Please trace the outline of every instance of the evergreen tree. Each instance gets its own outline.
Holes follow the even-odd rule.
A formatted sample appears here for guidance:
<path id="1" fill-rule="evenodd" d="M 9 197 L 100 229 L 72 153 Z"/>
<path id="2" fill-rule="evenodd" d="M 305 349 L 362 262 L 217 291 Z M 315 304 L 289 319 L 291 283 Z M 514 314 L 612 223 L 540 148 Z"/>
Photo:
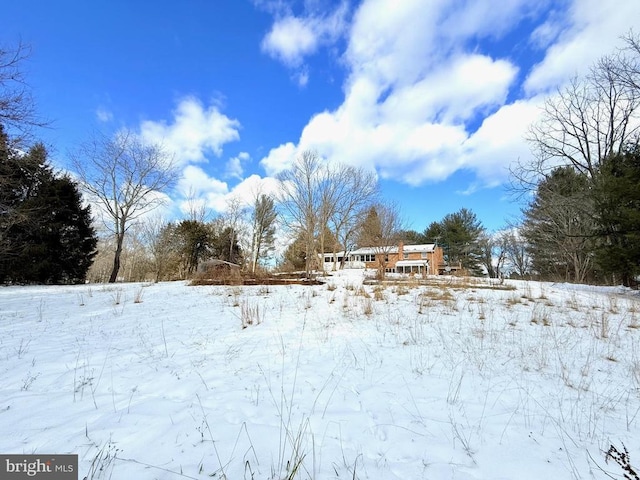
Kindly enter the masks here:
<path id="1" fill-rule="evenodd" d="M 232 227 L 226 226 L 217 231 L 213 237 L 212 244 L 212 252 L 215 258 L 225 261 L 238 264 L 242 264 L 243 260 L 243 254 L 238 242 L 238 234 Z"/>
<path id="2" fill-rule="evenodd" d="M 484 232 L 484 228 L 474 213 L 466 208 L 463 208 L 457 212 L 445 216 L 441 222 L 432 222 L 423 233 L 423 237 L 430 243 L 436 243 L 443 247 L 446 259 L 451 264 L 459 264 L 473 274 L 478 275 L 483 272 L 481 266 L 482 250 L 479 244 L 480 237 Z"/>
<path id="3" fill-rule="evenodd" d="M 251 258 L 251 272 L 255 274 L 258 263 L 260 259 L 267 258 L 274 249 L 275 235 L 275 223 L 277 215 L 274 198 L 265 194 L 261 194 L 255 199 L 252 217 Z"/>
<path id="4" fill-rule="evenodd" d="M 376 258 L 377 268 L 377 279 L 384 280 L 388 264 L 389 255 L 396 247 L 400 239 L 399 234 L 402 230 L 399 212 L 396 206 L 392 204 L 383 204 L 379 203 L 370 207 L 360 226 L 357 236 L 358 246 L 372 248 Z"/>
<path id="5" fill-rule="evenodd" d="M 188 277 L 196 272 L 199 264 L 203 261 L 212 257 L 212 253 L 214 241 L 214 236 L 210 227 L 205 223 L 195 220 L 183 220 L 176 227 L 176 235 L 179 239 L 180 251 L 183 261 L 184 268 Z"/>
<path id="6" fill-rule="evenodd" d="M 302 235 L 299 235 L 286 249 L 283 256 L 283 263 L 285 267 L 294 270 L 304 270 L 306 265 L 306 242 Z"/>
<path id="7" fill-rule="evenodd" d="M 602 271 L 614 275 L 614 281 L 620 281 L 626 286 L 637 285 L 637 278 L 640 273 L 640 148 L 636 147 L 626 153 L 606 159 L 602 164 L 596 180 L 595 195 L 595 207 L 598 217 L 602 242 L 597 249 L 597 261 Z"/>
<path id="8" fill-rule="evenodd" d="M 572 167 L 558 167 L 539 183 L 535 197 L 528 208 L 524 211 L 524 220 L 521 232 L 528 246 L 528 251 L 531 257 L 532 269 L 546 279 L 557 279 L 565 281 L 584 282 L 592 270 L 594 254 L 594 236 L 597 227 L 594 216 L 593 201 L 589 178 L 578 172 Z"/>
<path id="9" fill-rule="evenodd" d="M 422 233 L 418 232 L 415 230 L 409 229 L 411 230 L 403 230 L 398 233 L 399 238 L 402 240 L 405 245 L 416 245 L 428 243 L 424 237 Z"/>
<path id="10" fill-rule="evenodd" d="M 356 238 L 356 243 L 358 247 L 374 247 L 384 244 L 383 239 L 382 224 L 376 207 L 372 206 L 368 210 L 365 217 L 360 224 L 359 227 Z"/>
<path id="11" fill-rule="evenodd" d="M 89 207 L 83 207 L 81 197 L 76 185 L 68 177 L 54 178 L 42 185 L 37 195 L 25 203 L 34 205 L 33 210 L 39 212 L 33 229 L 28 237 L 28 243 L 23 255 L 24 261 L 22 265 L 26 279 L 40 283 L 82 283 L 93 260 L 97 239 L 92 225 Z"/>
<path id="12" fill-rule="evenodd" d="M 3 215 L 0 219 L 0 282 L 41 283 L 76 283 L 83 282 L 94 257 L 97 240 L 91 221 L 90 207 L 82 207 L 81 196 L 75 183 L 68 177 L 56 176 L 47 162 L 47 152 L 43 145 L 37 144 L 23 155 L 8 148 L 5 135 L 0 130 L 0 203 Z"/>

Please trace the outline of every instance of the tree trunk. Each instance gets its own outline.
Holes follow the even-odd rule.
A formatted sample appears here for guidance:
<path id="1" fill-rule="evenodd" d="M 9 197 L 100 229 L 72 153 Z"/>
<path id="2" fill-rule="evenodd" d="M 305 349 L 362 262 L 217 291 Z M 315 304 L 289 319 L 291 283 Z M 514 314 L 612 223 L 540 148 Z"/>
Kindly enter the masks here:
<path id="1" fill-rule="evenodd" d="M 117 242 L 112 271 L 109 279 L 108 283 L 115 283 L 117 279 L 118 274 L 120 267 L 120 259 L 122 250 L 124 235 L 122 232 L 117 235 Z"/>
<path id="2" fill-rule="evenodd" d="M 257 268 L 258 261 L 260 254 L 260 247 L 262 242 L 259 238 L 255 243 L 255 244 L 252 261 L 252 267 L 251 269 L 253 274 L 255 275 Z"/>

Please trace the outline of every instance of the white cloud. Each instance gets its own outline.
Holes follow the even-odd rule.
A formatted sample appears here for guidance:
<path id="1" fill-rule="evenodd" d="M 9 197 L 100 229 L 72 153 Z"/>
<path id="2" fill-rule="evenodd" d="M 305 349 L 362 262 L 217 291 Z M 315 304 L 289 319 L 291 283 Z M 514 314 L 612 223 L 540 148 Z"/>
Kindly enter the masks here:
<path id="1" fill-rule="evenodd" d="M 309 72 L 308 68 L 301 68 L 294 74 L 294 78 L 299 87 L 304 87 L 308 84 L 309 80 Z"/>
<path id="2" fill-rule="evenodd" d="M 252 205 L 257 193 L 272 194 L 278 193 L 280 182 L 272 177 L 261 177 L 255 174 L 243 179 L 231 188 L 228 183 L 211 176 L 201 168 L 197 166 L 190 165 L 183 169 L 182 176 L 178 183 L 177 191 L 181 198 L 175 202 L 182 214 L 187 214 L 195 207 L 202 207 L 206 210 L 216 213 L 222 213 L 227 209 L 229 199 L 238 198 L 246 206 Z"/>
<path id="3" fill-rule="evenodd" d="M 226 169 L 226 176 L 241 179 L 244 173 L 244 168 L 242 164 L 248 162 L 250 159 L 250 155 L 246 152 L 242 152 L 237 156 L 232 158 L 227 162 Z"/>
<path id="4" fill-rule="evenodd" d="M 466 55 L 452 58 L 450 62 L 415 83 L 395 89 L 380 106 L 382 113 L 390 120 L 404 119 L 412 122 L 431 121 L 452 124 L 469 119 L 481 108 L 504 103 L 510 86 L 517 72 L 517 67 L 504 60 L 495 61 L 488 57 L 479 55 Z"/>
<path id="5" fill-rule="evenodd" d="M 273 195 L 278 194 L 280 187 L 280 182 L 272 177 L 261 177 L 255 174 L 244 179 L 232 189 L 227 198 L 231 198 L 231 197 L 239 199 L 243 205 L 248 206 L 253 205 L 255 199 L 258 194 Z"/>
<path id="6" fill-rule="evenodd" d="M 226 199 L 230 192 L 229 185 L 223 181 L 211 176 L 198 166 L 189 165 L 183 169 L 182 177 L 178 183 L 178 190 L 183 198 L 179 203 L 182 213 L 186 214 L 195 206 L 201 207 L 218 212 L 224 211 Z"/>
<path id="7" fill-rule="evenodd" d="M 319 33 L 314 30 L 311 21 L 291 16 L 282 19 L 274 23 L 271 30 L 264 39 L 262 45 L 262 49 L 271 56 L 281 61 L 289 66 L 298 66 L 305 56 L 315 52 L 319 41 Z"/>
<path id="8" fill-rule="evenodd" d="M 496 111 L 505 101 L 519 69 L 506 60 L 459 51 L 450 33 L 439 30 L 439 23 L 457 16 L 445 2 L 370 0 L 363 3 L 355 14 L 345 58 L 351 71 L 345 87 L 345 100 L 339 108 L 314 115 L 303 130 L 297 145 L 289 143 L 273 149 L 261 162 L 268 174 L 276 173 L 288 167 L 298 151 L 312 148 L 330 160 L 377 168 L 382 175 L 415 184 L 428 180 L 443 179 L 465 164 L 460 154 L 462 145 L 469 137 L 464 125 L 480 112 Z M 489 33 L 492 17 L 485 15 L 474 21 Z M 507 11 L 515 11 L 522 2 L 513 1 Z M 493 7 L 486 3 L 480 10 L 489 12 Z M 471 30 L 472 15 L 466 22 Z"/>
<path id="9" fill-rule="evenodd" d="M 294 162 L 298 149 L 293 143 L 289 142 L 278 147 L 271 149 L 268 155 L 260 161 L 261 164 L 268 176 L 274 176 L 290 167 Z"/>
<path id="10" fill-rule="evenodd" d="M 354 80 L 342 106 L 333 112 L 324 112 L 313 117 L 303 131 L 299 143 L 300 149 L 313 149 L 332 160 L 337 160 L 361 166 L 375 166 L 383 176 L 394 178 L 416 185 L 427 180 L 442 180 L 460 168 L 465 167 L 464 158 L 460 156 L 461 147 L 468 137 L 464 124 L 479 111 L 500 106 L 505 100 L 509 87 L 516 73 L 515 67 L 505 61 L 495 61 L 480 55 L 454 57 L 450 62 L 413 84 L 393 89 L 386 97 L 382 95 L 380 86 L 365 75 Z M 295 151 L 293 144 L 289 146 L 275 152 L 289 154 Z M 273 165 L 276 155 L 272 154 L 270 160 Z"/>
<path id="11" fill-rule="evenodd" d="M 178 183 L 178 191 L 184 196 L 188 196 L 193 195 L 198 197 L 212 192 L 216 194 L 225 194 L 229 191 L 227 183 L 211 177 L 201 168 L 197 166 L 190 165 L 184 168 L 181 178 Z"/>
<path id="12" fill-rule="evenodd" d="M 632 0 L 619 1 L 614 6 L 599 0 L 574 0 L 562 20 L 555 20 L 562 23 L 564 28 L 557 37 L 557 41 L 550 46 L 543 61 L 537 65 L 526 80 L 525 89 L 531 94 L 553 90 L 573 76 L 585 74 L 597 59 L 613 52 L 616 48 L 621 46 L 620 37 L 626 34 L 636 25 L 640 15 L 640 2 Z M 543 30 L 537 34 L 542 36 L 547 33 L 544 29 L 553 27 L 542 26 Z"/>
<path id="13" fill-rule="evenodd" d="M 175 155 L 176 160 L 180 163 L 196 162 L 205 161 L 209 153 L 221 157 L 223 145 L 239 139 L 239 132 L 240 124 L 237 120 L 231 119 L 219 111 L 218 107 L 214 105 L 206 107 L 197 99 L 193 97 L 187 97 L 179 102 L 173 114 L 172 123 L 161 121 L 143 121 L 140 127 L 141 135 L 145 141 L 161 144 Z"/>
<path id="14" fill-rule="evenodd" d="M 325 158 L 376 169 L 382 176 L 413 184 L 443 180 L 459 169 L 474 171 L 481 185 L 493 185 L 506 179 L 508 165 L 531 155 L 523 136 L 539 113 L 540 93 L 561 83 L 577 72 L 579 67 L 587 68 L 599 57 L 620 45 L 619 36 L 627 32 L 635 19 L 640 18 L 640 1 L 622 0 L 614 9 L 596 0 L 572 0 L 563 12 L 552 0 L 505 0 L 498 8 L 493 0 L 463 0 L 454 4 L 445 0 L 364 0 L 354 14 L 343 59 L 348 69 L 343 102 L 338 108 L 314 114 L 302 131 L 297 143 L 290 142 L 272 149 L 261 162 L 269 176 L 288 168 L 298 151 L 312 148 Z M 534 20 L 540 25 L 522 47 L 544 53 L 544 60 L 530 72 L 523 71 L 508 57 L 495 57 L 482 50 L 483 40 L 500 41 L 502 35 L 521 27 L 525 20 Z M 526 85 L 518 84 L 525 77 Z"/>
<path id="15" fill-rule="evenodd" d="M 506 181 L 509 175 L 508 168 L 510 163 L 530 156 L 529 146 L 524 139 L 529 127 L 537 118 L 544 100 L 541 96 L 528 100 L 518 101 L 502 107 L 494 114 L 486 118 L 479 129 L 462 144 L 460 151 L 465 166 L 475 171 L 484 184 L 492 185 Z"/>
<path id="16" fill-rule="evenodd" d="M 109 110 L 102 106 L 101 106 L 97 108 L 95 113 L 97 118 L 100 122 L 105 123 L 109 122 L 114 119 L 113 118 L 113 113 Z"/>
<path id="17" fill-rule="evenodd" d="M 344 34 L 347 25 L 346 18 L 349 10 L 348 2 L 344 1 L 332 10 L 324 11 L 319 7 L 320 3 L 306 2 L 304 14 L 299 16 L 294 15 L 281 4 L 269 4 L 269 9 L 275 13 L 276 18 L 270 30 L 265 36 L 261 44 L 262 51 L 290 68 L 296 70 L 294 77 L 299 86 L 305 86 L 309 79 L 309 72 L 308 67 L 304 65 L 305 58 L 317 52 L 320 47 L 333 44 Z"/>

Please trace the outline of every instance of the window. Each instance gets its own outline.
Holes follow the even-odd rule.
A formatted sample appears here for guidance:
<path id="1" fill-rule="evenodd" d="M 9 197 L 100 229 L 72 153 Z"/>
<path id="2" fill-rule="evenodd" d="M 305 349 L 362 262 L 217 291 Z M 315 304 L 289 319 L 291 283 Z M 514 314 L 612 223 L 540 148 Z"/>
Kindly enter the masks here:
<path id="1" fill-rule="evenodd" d="M 406 252 L 404 252 L 403 255 L 403 259 L 406 260 L 409 258 L 409 254 Z"/>
<path id="2" fill-rule="evenodd" d="M 422 252 L 421 253 L 421 258 L 423 259 L 427 259 L 427 253 L 428 252 L 424 251 Z"/>

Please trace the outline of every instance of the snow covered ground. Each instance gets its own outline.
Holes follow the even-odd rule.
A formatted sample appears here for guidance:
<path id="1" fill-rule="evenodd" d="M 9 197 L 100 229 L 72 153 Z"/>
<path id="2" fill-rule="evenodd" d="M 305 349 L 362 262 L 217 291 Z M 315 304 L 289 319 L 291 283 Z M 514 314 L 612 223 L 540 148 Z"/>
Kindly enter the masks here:
<path id="1" fill-rule="evenodd" d="M 606 478 L 622 478 L 622 469 L 605 455 L 611 444 L 629 450 L 632 465 L 640 466 L 640 297 L 620 289 L 508 281 L 502 286 L 483 280 L 467 283 L 450 279 L 425 285 L 363 286 L 363 272 L 347 271 L 329 277 L 325 286 L 194 287 L 179 283 L 0 288 L 0 453 L 78 453 L 81 478 L 146 479 L 216 478 L 239 479 L 537 479 Z"/>

